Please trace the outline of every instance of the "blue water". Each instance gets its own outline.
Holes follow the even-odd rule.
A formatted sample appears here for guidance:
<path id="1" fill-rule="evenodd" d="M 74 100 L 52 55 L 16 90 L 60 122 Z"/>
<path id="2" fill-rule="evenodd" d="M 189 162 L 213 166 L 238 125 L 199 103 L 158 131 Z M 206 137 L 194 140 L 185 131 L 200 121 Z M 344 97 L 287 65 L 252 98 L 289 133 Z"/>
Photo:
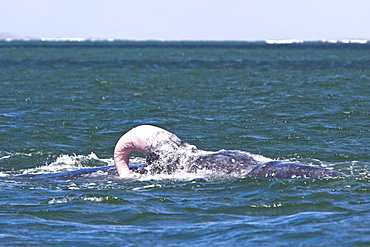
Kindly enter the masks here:
<path id="1" fill-rule="evenodd" d="M 369 160 L 370 104 L 370 44 L 334 44 L 315 42 L 277 45 L 255 42 L 19 42 L 0 42 L 0 245 L 113 246 L 232 246 L 270 245 L 281 246 L 365 246 L 370 245 L 370 164 Z M 332 169 L 349 174 L 349 178 L 289 179 L 233 178 L 218 174 L 140 175 L 122 178 L 100 174 L 68 180 L 32 179 L 15 175 L 34 173 L 52 173 L 113 164 L 113 149 L 120 136 L 133 127 L 142 124 L 152 124 L 168 130 L 202 150 L 239 149 L 271 158 Z M 139 165 L 145 163 L 145 157 L 135 154 L 131 162 Z"/>

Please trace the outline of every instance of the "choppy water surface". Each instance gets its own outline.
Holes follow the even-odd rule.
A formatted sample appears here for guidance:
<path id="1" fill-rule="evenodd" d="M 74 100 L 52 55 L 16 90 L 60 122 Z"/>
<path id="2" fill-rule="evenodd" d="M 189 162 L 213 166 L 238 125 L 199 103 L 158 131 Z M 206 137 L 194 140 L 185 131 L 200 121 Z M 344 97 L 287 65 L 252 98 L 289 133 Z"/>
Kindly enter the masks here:
<path id="1" fill-rule="evenodd" d="M 214 42 L 0 42 L 0 240 L 2 245 L 133 245 L 174 246 L 275 245 L 322 246 L 333 245 L 370 245 L 369 145 L 370 95 L 370 44 L 342 44 L 310 43 L 282 45 L 260 43 Z M 51 173 L 113 164 L 113 148 L 120 136 L 131 128 L 140 124 L 153 124 L 173 132 L 181 138 L 205 150 L 237 149 L 263 155 L 273 159 L 295 161 L 305 164 L 335 169 L 352 176 L 345 178 L 305 179 L 237 179 L 211 173 L 160 175 L 137 175 L 122 179 L 102 173 L 71 180 L 33 179 L 13 176 L 31 173 Z M 131 160 L 133 164 L 145 164 L 145 157 L 137 155 Z"/>

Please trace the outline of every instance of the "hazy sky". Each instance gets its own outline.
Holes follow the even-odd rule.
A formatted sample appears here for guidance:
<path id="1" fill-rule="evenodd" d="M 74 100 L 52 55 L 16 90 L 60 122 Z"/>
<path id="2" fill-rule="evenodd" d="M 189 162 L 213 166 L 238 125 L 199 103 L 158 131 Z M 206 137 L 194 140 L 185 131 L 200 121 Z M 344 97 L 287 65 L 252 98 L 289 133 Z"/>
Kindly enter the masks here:
<path id="1" fill-rule="evenodd" d="M 278 39 L 326 39 L 359 38 L 370 39 L 370 0 L 202 0 L 0 0 L 0 32 L 8 32 L 21 37 L 27 36 L 53 38 L 104 38 L 135 39 L 186 40 L 255 40 Z"/>

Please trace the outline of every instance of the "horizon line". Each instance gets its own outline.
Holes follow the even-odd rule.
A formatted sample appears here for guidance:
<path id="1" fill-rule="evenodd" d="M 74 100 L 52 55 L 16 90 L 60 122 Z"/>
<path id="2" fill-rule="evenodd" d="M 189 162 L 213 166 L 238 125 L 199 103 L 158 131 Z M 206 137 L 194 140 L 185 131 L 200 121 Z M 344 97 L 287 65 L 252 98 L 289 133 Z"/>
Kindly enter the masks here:
<path id="1" fill-rule="evenodd" d="M 117 41 L 136 42 L 263 42 L 269 44 L 293 44 L 309 42 L 337 43 L 341 43 L 362 44 L 370 43 L 370 39 L 352 38 L 328 39 L 272 39 L 240 40 L 226 39 L 222 40 L 206 39 L 147 39 L 135 39 L 113 38 L 79 38 L 75 37 L 63 38 L 48 38 L 44 37 L 38 38 L 26 38 L 16 37 L 0 37 L 0 41 L 12 42 L 13 41 L 31 41 L 54 42 L 113 42 Z"/>

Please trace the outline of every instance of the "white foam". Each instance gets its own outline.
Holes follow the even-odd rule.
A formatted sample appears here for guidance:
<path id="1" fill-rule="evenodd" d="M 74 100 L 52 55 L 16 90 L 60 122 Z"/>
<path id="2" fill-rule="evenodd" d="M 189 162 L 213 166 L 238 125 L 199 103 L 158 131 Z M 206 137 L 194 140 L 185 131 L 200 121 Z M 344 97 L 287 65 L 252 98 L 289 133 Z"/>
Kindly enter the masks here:
<path id="1" fill-rule="evenodd" d="M 271 40 L 273 39 L 264 41 L 268 44 L 291 44 L 300 43 L 315 42 L 330 43 L 334 44 L 338 43 L 349 44 L 366 44 L 370 41 L 366 39 L 331 39 L 313 40 L 309 40 L 291 39 Z"/>
<path id="2" fill-rule="evenodd" d="M 9 174 L 1 172 L 0 173 L 0 177 L 8 177 L 9 175 Z"/>
<path id="3" fill-rule="evenodd" d="M 295 39 L 283 39 L 281 40 L 266 40 L 264 41 L 268 44 L 286 44 L 301 43 L 305 42 L 305 40 Z"/>
<path id="4" fill-rule="evenodd" d="M 11 155 L 6 155 L 1 157 L 0 156 L 0 160 L 5 159 L 7 159 L 11 157 Z"/>
<path id="5" fill-rule="evenodd" d="M 49 38 L 43 37 L 39 39 L 42 41 L 46 41 L 51 42 L 49 41 L 58 42 L 68 41 L 73 42 L 81 42 L 88 41 L 88 39 L 84 38 Z"/>
<path id="6" fill-rule="evenodd" d="M 366 44 L 370 41 L 366 39 L 331 39 L 327 40 L 323 39 L 325 40 L 321 40 L 321 42 L 326 43 L 331 43 L 335 44 L 335 43 L 352 44 Z"/>
<path id="7" fill-rule="evenodd" d="M 43 37 L 39 39 L 38 40 L 46 42 L 108 42 L 121 41 L 125 41 L 121 39 L 107 38 L 81 38 L 77 37 L 65 38 L 53 38 Z"/>
<path id="8" fill-rule="evenodd" d="M 352 39 L 348 42 L 353 43 L 361 44 L 365 44 L 369 41 L 368 40 L 362 39 Z"/>
<path id="9" fill-rule="evenodd" d="M 244 153 L 247 153 L 254 159 L 260 163 L 265 163 L 273 160 L 271 159 L 261 155 L 251 153 L 247 152 Z"/>
<path id="10" fill-rule="evenodd" d="M 54 198 L 50 200 L 49 199 L 48 204 L 57 204 L 66 203 L 70 201 L 72 199 L 66 198 Z"/>
<path id="11" fill-rule="evenodd" d="M 201 179 L 208 181 L 222 181 L 233 180 L 238 178 L 234 175 L 225 174 L 209 170 L 203 169 L 205 170 L 199 170 L 195 173 L 190 173 L 184 170 L 177 170 L 170 174 L 165 173 L 153 174 L 148 174 L 150 173 L 144 174 L 132 173 L 128 176 L 122 179 L 130 181 L 179 181 L 183 182 L 196 180 Z M 141 186 L 133 189 L 138 190 L 146 189 L 159 186 L 155 185 L 147 185 L 145 186 Z"/>
<path id="12" fill-rule="evenodd" d="M 105 163 L 108 165 L 113 165 L 113 159 L 101 159 L 93 152 L 86 156 L 84 155 L 69 155 L 65 154 L 58 157 L 55 161 L 45 165 L 34 168 L 27 169 L 23 171 L 23 174 L 34 174 L 51 173 L 67 171 L 85 168 L 87 167 L 91 167 L 92 166 L 87 166 L 83 164 L 93 160 Z"/>

